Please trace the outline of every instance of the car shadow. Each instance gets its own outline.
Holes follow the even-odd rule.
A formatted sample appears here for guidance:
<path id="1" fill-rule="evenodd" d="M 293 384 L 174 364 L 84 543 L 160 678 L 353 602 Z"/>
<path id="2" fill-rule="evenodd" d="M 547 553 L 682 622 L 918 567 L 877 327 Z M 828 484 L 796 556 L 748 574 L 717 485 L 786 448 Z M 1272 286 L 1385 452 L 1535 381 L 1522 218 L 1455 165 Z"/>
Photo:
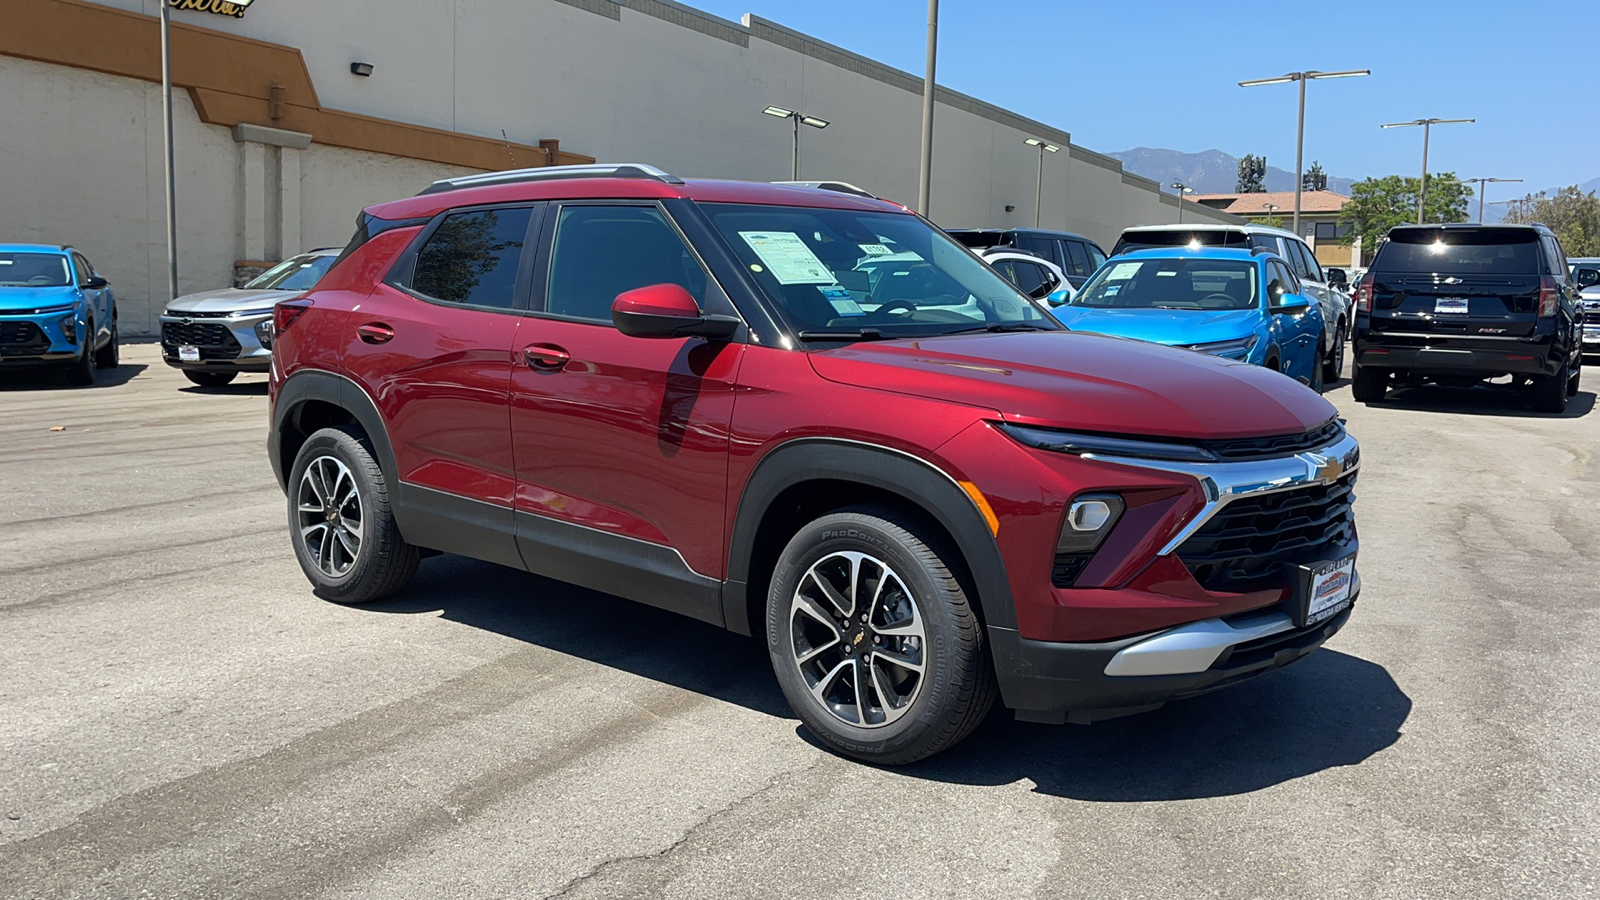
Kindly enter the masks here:
<path id="1" fill-rule="evenodd" d="M 1420 412 L 1492 416 L 1556 419 L 1574 419 L 1584 417 L 1594 410 L 1596 399 L 1595 392 L 1581 391 L 1569 399 L 1565 411 L 1561 413 L 1546 413 L 1532 410 L 1529 391 L 1504 385 L 1489 384 L 1469 387 L 1444 387 L 1433 385 L 1391 389 L 1383 401 L 1367 404 L 1376 408 L 1389 408 Z"/>
<path id="2" fill-rule="evenodd" d="M 21 366 L 15 369 L 0 371 L 0 391 L 41 391 L 62 390 L 77 391 L 124 386 L 149 368 L 148 364 L 124 363 L 112 369 L 96 369 L 94 383 L 89 385 L 73 385 L 66 382 L 65 373 L 46 366 Z"/>
<path id="3" fill-rule="evenodd" d="M 1381 665 L 1324 648 L 1285 669 L 1214 694 L 1175 703 L 1151 713 L 1084 726 L 1048 726 L 1019 723 L 999 704 L 981 727 L 962 744 L 930 760 L 896 770 L 906 776 L 941 782 L 996 786 L 1030 779 L 1042 793 L 1103 803 L 1224 796 L 1254 791 L 1330 768 L 1358 764 L 1397 741 L 1413 704 Z M 484 562 L 448 555 L 425 559 L 411 583 L 395 597 L 361 609 L 395 615 L 434 615 L 784 719 L 796 720 L 772 675 L 764 641 L 745 637 L 662 610 Z M 797 722 L 797 734 L 815 746 L 822 746 Z"/>
<path id="4" fill-rule="evenodd" d="M 209 386 L 191 385 L 179 389 L 181 393 L 208 395 L 263 396 L 269 392 L 269 381 L 263 380 L 237 381 L 219 386 Z"/>

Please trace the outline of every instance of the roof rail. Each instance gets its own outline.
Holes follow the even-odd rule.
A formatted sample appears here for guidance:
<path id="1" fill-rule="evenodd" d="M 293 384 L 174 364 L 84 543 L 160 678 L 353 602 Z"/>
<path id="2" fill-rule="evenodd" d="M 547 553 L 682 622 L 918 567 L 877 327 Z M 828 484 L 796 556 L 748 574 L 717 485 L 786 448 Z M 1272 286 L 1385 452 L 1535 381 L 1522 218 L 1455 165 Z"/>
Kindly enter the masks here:
<path id="1" fill-rule="evenodd" d="M 439 193 L 467 188 L 577 178 L 630 178 L 654 180 L 670 184 L 684 184 L 683 180 L 651 165 L 635 163 L 608 163 L 562 166 L 553 166 L 493 172 L 436 181 L 416 196 Z"/>
<path id="2" fill-rule="evenodd" d="M 838 181 L 779 181 L 771 183 L 778 185 L 807 187 L 854 195 L 870 199 L 880 199 L 863 189 L 846 182 Z"/>

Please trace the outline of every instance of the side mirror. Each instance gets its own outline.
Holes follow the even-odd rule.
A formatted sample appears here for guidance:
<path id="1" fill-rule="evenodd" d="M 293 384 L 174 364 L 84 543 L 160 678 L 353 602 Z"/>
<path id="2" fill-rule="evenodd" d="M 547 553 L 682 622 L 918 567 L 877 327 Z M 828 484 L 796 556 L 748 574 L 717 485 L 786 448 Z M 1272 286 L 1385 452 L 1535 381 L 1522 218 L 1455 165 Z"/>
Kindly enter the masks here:
<path id="1" fill-rule="evenodd" d="M 693 297 L 681 285 L 664 283 L 637 288 L 618 295 L 613 303 L 611 314 L 613 324 L 625 335 L 643 338 L 672 338 L 696 336 L 714 340 L 726 340 L 736 332 L 742 321 L 735 317 L 703 314 Z"/>
<path id="2" fill-rule="evenodd" d="M 1334 268 L 1328 268 L 1326 272 L 1328 284 L 1343 287 L 1348 284 L 1346 273 L 1342 269 Z"/>
<path id="3" fill-rule="evenodd" d="M 1046 298 L 1046 302 L 1052 306 L 1063 306 L 1070 302 L 1072 295 L 1070 289 L 1064 287 L 1050 293 Z"/>
<path id="4" fill-rule="evenodd" d="M 104 278 L 99 276 L 95 276 L 86 281 L 83 288 L 95 290 L 102 289 L 108 286 L 108 281 Z"/>
<path id="5" fill-rule="evenodd" d="M 1296 314 L 1305 312 L 1309 307 L 1309 302 L 1305 296 L 1285 293 L 1277 297 L 1272 306 L 1271 311 L 1276 314 Z"/>

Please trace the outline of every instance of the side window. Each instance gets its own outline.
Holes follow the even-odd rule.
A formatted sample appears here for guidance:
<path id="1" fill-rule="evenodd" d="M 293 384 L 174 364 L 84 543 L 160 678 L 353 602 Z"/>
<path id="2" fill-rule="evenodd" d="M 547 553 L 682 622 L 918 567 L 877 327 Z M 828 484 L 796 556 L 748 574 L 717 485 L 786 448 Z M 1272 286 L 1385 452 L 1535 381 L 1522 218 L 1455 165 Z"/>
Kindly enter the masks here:
<path id="1" fill-rule="evenodd" d="M 93 268 L 81 254 L 74 252 L 72 257 L 77 274 L 77 284 L 81 286 L 85 285 L 94 275 Z"/>
<path id="2" fill-rule="evenodd" d="M 554 315 L 610 323 L 610 310 L 618 294 L 640 287 L 658 284 L 680 284 L 703 306 L 707 284 L 707 274 L 656 206 L 563 206 L 557 223 L 552 251 L 546 311 Z"/>
<path id="3" fill-rule="evenodd" d="M 1278 260 L 1268 260 L 1269 279 L 1268 292 L 1269 305 L 1273 307 L 1281 306 L 1281 297 L 1286 294 L 1299 294 L 1299 286 L 1295 276 L 1285 264 Z"/>
<path id="4" fill-rule="evenodd" d="M 1091 273 L 1105 263 L 1107 259 L 1106 255 L 1096 246 L 1091 244 L 1087 246 L 1091 262 Z"/>
<path id="5" fill-rule="evenodd" d="M 1304 258 L 1300 253 L 1300 245 L 1298 241 L 1283 239 L 1282 255 L 1287 260 L 1289 267 L 1297 277 L 1308 277 Z"/>
<path id="6" fill-rule="evenodd" d="M 1075 241 L 1066 241 L 1063 246 L 1067 253 L 1067 263 L 1065 267 L 1066 274 L 1073 276 L 1089 276 L 1095 267 L 1090 265 L 1089 260 L 1085 252 L 1085 245 Z"/>
<path id="7" fill-rule="evenodd" d="M 1027 235 L 1017 235 L 1014 244 L 1018 249 L 1033 253 L 1047 260 L 1056 261 L 1059 265 L 1060 249 L 1055 245 L 1059 242 L 1050 239 Z"/>
<path id="8" fill-rule="evenodd" d="M 1557 277 L 1567 270 L 1564 254 L 1555 238 L 1548 237 L 1543 239 L 1548 259 L 1551 274 Z"/>
<path id="9" fill-rule="evenodd" d="M 528 208 L 508 208 L 454 213 L 447 216 L 418 252 L 411 288 L 417 292 L 447 303 L 503 309 L 512 309 L 522 253 L 532 213 Z"/>
<path id="10" fill-rule="evenodd" d="M 1325 283 L 1326 279 L 1314 254 L 1306 244 L 1297 240 L 1288 242 L 1295 246 L 1296 251 L 1303 259 L 1303 267 L 1305 271 L 1303 277 L 1307 277 L 1313 281 Z"/>
<path id="11" fill-rule="evenodd" d="M 1019 260 L 1012 262 L 1013 272 L 1011 279 L 1016 286 L 1025 293 L 1032 293 L 1046 283 L 1046 270 L 1040 265 Z"/>
<path id="12" fill-rule="evenodd" d="M 1281 253 L 1277 238 L 1273 236 L 1267 235 L 1251 234 L 1250 239 L 1250 244 L 1252 248 L 1265 249 L 1275 253 Z"/>

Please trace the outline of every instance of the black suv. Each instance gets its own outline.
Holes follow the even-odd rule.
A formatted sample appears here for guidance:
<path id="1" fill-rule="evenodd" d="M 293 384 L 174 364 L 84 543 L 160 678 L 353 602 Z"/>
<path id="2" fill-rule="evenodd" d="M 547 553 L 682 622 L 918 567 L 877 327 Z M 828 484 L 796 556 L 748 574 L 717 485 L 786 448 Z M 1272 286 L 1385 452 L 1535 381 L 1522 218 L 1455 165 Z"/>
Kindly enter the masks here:
<path id="1" fill-rule="evenodd" d="M 1577 285 L 1570 276 L 1563 251 L 1553 233 L 1543 226 L 1419 225 L 1392 228 L 1356 290 L 1353 390 L 1356 401 L 1381 401 L 1389 387 L 1420 384 L 1469 385 L 1508 374 L 1531 390 L 1536 410 L 1560 413 L 1578 388 L 1581 366 Z"/>
<path id="2" fill-rule="evenodd" d="M 966 246 L 978 251 L 996 247 L 1011 247 L 1037 255 L 1056 264 L 1064 272 L 1074 289 L 1081 288 L 1087 279 L 1107 258 L 1105 252 L 1089 238 L 1076 233 L 1033 228 L 1012 228 L 1008 229 L 946 229 L 947 233 Z"/>

